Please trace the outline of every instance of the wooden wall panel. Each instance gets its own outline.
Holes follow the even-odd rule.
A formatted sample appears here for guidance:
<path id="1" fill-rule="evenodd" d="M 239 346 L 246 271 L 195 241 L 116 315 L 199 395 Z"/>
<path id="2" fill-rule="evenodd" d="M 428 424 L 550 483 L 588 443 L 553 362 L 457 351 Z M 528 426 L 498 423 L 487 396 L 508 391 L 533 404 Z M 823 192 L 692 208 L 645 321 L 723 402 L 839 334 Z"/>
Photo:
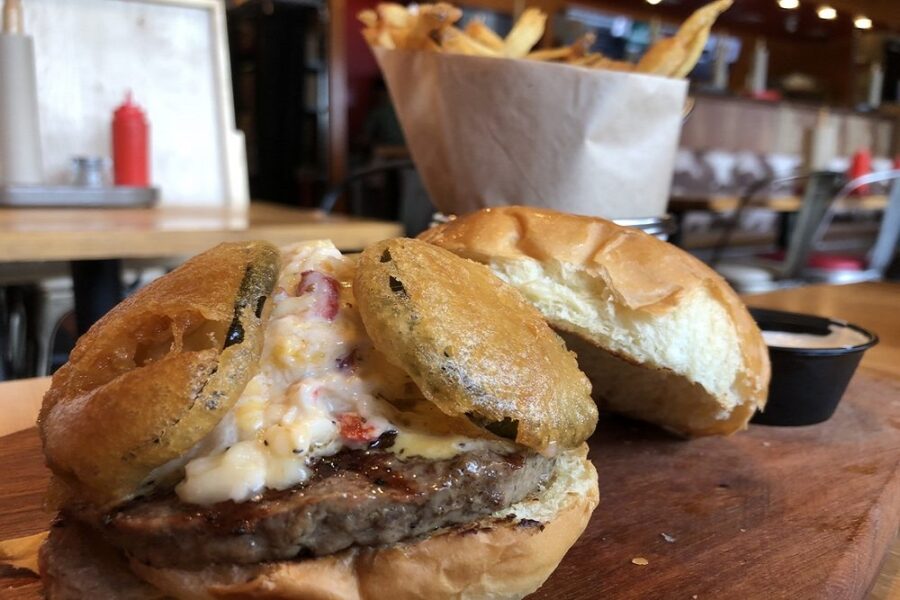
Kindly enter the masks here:
<path id="1" fill-rule="evenodd" d="M 726 98 L 697 96 L 693 112 L 683 127 L 681 146 L 700 150 L 717 149 L 729 151 L 747 151 L 765 153 L 802 154 L 805 132 L 815 125 L 821 107 L 787 102 L 771 103 L 739 98 Z M 874 156 L 890 157 L 897 153 L 894 141 L 899 119 L 884 115 L 865 115 L 838 110 L 830 113 L 839 122 L 839 155 L 847 156 L 861 148 L 869 148 Z"/>

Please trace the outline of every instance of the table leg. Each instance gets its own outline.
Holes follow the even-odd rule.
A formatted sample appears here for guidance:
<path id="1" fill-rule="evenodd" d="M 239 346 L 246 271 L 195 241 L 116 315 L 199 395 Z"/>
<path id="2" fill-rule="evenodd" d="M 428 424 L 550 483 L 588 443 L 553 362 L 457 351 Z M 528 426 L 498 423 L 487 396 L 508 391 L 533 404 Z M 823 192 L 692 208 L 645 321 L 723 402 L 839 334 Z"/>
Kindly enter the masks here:
<path id="1" fill-rule="evenodd" d="M 668 236 L 668 242 L 681 248 L 684 240 L 683 233 L 683 227 L 684 217 L 686 213 L 681 211 L 673 210 L 670 208 L 669 212 L 672 216 L 674 225 L 674 231 Z"/>
<path id="2" fill-rule="evenodd" d="M 778 212 L 777 244 L 779 249 L 786 250 L 789 245 L 791 233 L 795 223 L 797 213 L 793 212 Z"/>
<path id="3" fill-rule="evenodd" d="M 76 319 L 79 335 L 83 334 L 101 317 L 123 299 L 123 291 L 121 277 L 121 260 L 115 259 L 106 260 L 87 260 L 71 261 L 70 268 L 72 277 Z"/>

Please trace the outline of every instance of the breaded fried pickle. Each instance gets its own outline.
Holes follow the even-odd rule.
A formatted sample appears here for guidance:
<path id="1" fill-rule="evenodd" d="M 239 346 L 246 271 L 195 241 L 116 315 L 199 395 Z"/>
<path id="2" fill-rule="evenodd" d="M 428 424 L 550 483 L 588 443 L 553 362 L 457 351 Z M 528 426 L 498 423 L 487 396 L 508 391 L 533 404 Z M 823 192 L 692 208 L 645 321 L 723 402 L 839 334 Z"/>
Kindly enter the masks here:
<path id="1" fill-rule="evenodd" d="M 586 439 L 596 426 L 597 410 L 590 396 L 590 384 L 578 368 L 574 355 L 519 292 L 493 275 L 488 268 L 421 241 L 399 238 L 375 244 L 362 253 L 353 287 L 364 323 L 376 347 L 397 365 L 409 373 L 427 398 L 448 414 L 465 416 L 496 434 L 546 453 L 555 444 L 572 448 Z"/>
<path id="2" fill-rule="evenodd" d="M 39 421 L 47 461 L 59 478 L 99 505 L 131 497 L 153 470 L 182 455 L 215 427 L 239 396 L 251 376 L 262 347 L 265 299 L 270 295 L 279 271 L 279 250 L 266 242 L 222 244 L 192 259 L 167 276 L 152 283 L 118 305 L 80 338 L 67 363 L 56 373 L 44 400 Z"/>

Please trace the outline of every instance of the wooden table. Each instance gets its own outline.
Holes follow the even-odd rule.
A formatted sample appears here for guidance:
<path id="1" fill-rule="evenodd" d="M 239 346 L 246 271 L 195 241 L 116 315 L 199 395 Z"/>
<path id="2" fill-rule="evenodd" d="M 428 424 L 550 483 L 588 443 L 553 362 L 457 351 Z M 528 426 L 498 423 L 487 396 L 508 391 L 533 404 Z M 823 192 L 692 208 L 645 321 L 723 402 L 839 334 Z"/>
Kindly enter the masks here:
<path id="1" fill-rule="evenodd" d="M 403 235 L 402 224 L 351 217 L 252 201 L 248 211 L 238 212 L 206 208 L 162 207 L 147 209 L 0 209 L 0 262 L 71 261 L 79 328 L 83 331 L 121 298 L 120 259 L 176 257 L 195 254 L 220 242 L 262 239 L 280 245 L 309 239 L 331 239 L 341 250 L 358 250 L 375 241 Z"/>
<path id="2" fill-rule="evenodd" d="M 674 213 L 681 213 L 689 211 L 702 211 L 720 213 L 734 211 L 738 206 L 741 200 L 738 196 L 727 194 L 712 194 L 705 196 L 677 196 L 670 199 L 668 206 L 668 210 Z M 755 198 L 748 204 L 746 208 L 759 208 L 766 209 L 781 213 L 790 213 L 799 211 L 803 201 L 803 197 L 792 195 L 775 196 Z M 887 207 L 888 197 L 884 195 L 870 195 L 868 196 L 844 198 L 833 203 L 831 208 L 838 212 L 845 212 L 853 210 L 883 210 Z"/>
<path id="3" fill-rule="evenodd" d="M 746 298 L 750 305 L 801 311 L 842 318 L 876 331 L 882 342 L 868 352 L 838 414 L 826 424 L 798 429 L 757 426 L 729 438 L 707 438 L 690 442 L 677 441 L 649 427 L 605 417 L 590 444 L 601 478 L 601 503 L 587 530 L 534 600 L 669 598 L 756 598 L 897 600 L 900 596 L 900 549 L 895 545 L 869 592 L 879 561 L 892 535 L 900 518 L 900 501 L 875 510 L 876 499 L 853 498 L 844 511 L 832 512 L 825 523 L 802 523 L 784 507 L 808 504 L 824 507 L 840 492 L 838 485 L 792 497 L 771 481 L 770 464 L 795 477 L 807 449 L 817 452 L 833 439 L 845 436 L 846 425 L 872 418 L 868 408 L 896 403 L 900 382 L 900 284 L 870 283 L 847 286 L 821 286 L 788 290 Z M 0 437 L 0 453 L 0 459 L 9 471 L 0 481 L 0 539 L 32 534 L 46 527 L 50 517 L 39 509 L 46 480 L 35 430 L 31 428 L 47 379 L 0 384 Z M 865 481 L 876 490 L 883 481 L 897 482 L 900 449 L 875 456 L 855 456 L 852 451 L 863 446 L 864 440 L 841 440 L 840 452 L 847 451 L 847 464 L 828 463 L 839 481 Z M 36 600 L 40 583 L 26 574 L 0 570 L 0 596 Z M 630 562 L 634 556 L 648 557 L 651 564 L 640 568 Z M 781 537 L 791 537 L 798 545 L 778 548 Z M 849 548 L 841 557 L 826 553 L 826 548 Z M 900 430 L 900 410 L 889 420 Z M 810 596 L 808 585 L 815 584 L 821 592 Z M 660 534 L 672 534 L 674 542 L 667 542 Z M 697 463 L 706 463 L 701 471 L 692 470 Z M 898 494 L 896 484 L 886 493 Z"/>
<path id="4" fill-rule="evenodd" d="M 404 234 L 401 224 L 293 208 L 269 203 L 251 202 L 248 212 L 230 212 L 219 209 L 197 208 L 107 209 L 0 209 L 0 260 L 7 262 L 133 258 L 150 258 L 192 255 L 223 241 L 263 239 L 279 245 L 310 239 L 331 239 L 341 250 L 357 250 L 375 241 Z"/>

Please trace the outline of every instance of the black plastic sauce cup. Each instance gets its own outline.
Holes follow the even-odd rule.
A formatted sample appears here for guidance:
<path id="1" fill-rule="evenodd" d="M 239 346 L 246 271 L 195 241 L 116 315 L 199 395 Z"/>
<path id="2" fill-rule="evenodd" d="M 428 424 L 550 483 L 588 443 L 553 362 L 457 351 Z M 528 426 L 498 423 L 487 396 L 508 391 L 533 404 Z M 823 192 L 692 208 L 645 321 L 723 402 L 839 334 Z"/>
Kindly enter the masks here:
<path id="1" fill-rule="evenodd" d="M 750 312 L 761 330 L 820 335 L 828 335 L 831 325 L 849 328 L 866 336 L 867 342 L 851 347 L 827 348 L 801 348 L 769 346 L 772 374 L 767 403 L 764 412 L 757 412 L 750 423 L 785 426 L 811 425 L 825 421 L 832 416 L 852 377 L 865 351 L 879 342 L 877 336 L 861 327 L 841 321 L 809 315 L 772 310 L 751 308 Z"/>

